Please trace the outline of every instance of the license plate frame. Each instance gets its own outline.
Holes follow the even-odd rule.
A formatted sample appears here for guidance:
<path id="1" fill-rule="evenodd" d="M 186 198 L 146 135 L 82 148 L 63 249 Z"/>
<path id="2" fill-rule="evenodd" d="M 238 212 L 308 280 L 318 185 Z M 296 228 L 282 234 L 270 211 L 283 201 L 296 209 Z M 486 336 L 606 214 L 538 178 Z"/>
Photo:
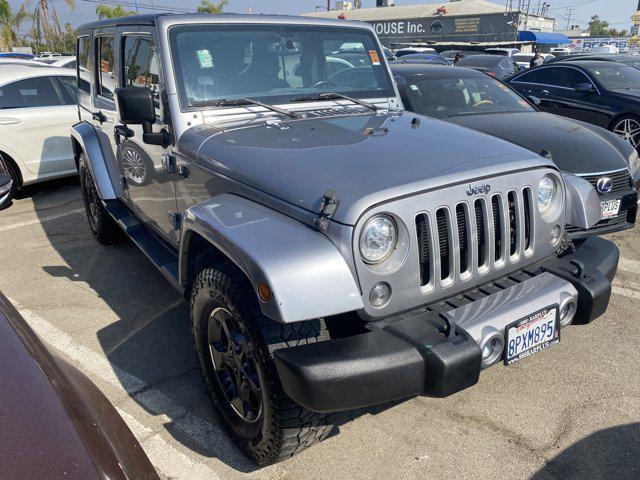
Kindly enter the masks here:
<path id="1" fill-rule="evenodd" d="M 543 350 L 550 348 L 560 342 L 560 331 L 559 308 L 558 303 L 536 311 L 510 324 L 505 328 L 504 337 L 505 352 L 504 355 L 504 365 L 508 366 Z M 514 328 L 517 337 L 517 329 L 532 323 L 547 324 L 548 321 L 553 321 L 554 329 L 553 336 L 549 339 L 538 342 L 534 342 L 531 346 L 510 356 L 509 349 L 510 335 Z M 541 320 L 550 316 L 554 317 L 550 320 L 548 319 L 544 321 Z"/>
<path id="2" fill-rule="evenodd" d="M 621 203 L 621 199 L 612 199 L 610 200 L 605 200 L 600 202 L 601 220 L 605 220 L 614 218 L 619 215 Z"/>

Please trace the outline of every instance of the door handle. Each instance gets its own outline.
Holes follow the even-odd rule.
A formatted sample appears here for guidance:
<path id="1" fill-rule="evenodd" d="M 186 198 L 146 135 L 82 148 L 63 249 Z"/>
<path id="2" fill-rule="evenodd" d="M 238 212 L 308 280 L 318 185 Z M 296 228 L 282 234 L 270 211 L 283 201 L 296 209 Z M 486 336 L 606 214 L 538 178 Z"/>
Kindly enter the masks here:
<path id="1" fill-rule="evenodd" d="M 101 123 L 105 122 L 107 119 L 106 115 L 105 115 L 100 111 L 96 111 L 98 112 L 92 112 L 92 118 L 95 120 L 100 122 Z"/>

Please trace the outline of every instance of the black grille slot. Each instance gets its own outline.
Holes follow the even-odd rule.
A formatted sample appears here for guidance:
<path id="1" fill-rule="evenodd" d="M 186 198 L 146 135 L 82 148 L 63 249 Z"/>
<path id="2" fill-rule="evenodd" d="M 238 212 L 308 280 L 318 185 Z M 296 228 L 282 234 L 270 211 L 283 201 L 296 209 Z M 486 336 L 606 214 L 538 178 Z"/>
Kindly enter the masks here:
<path id="1" fill-rule="evenodd" d="M 456 212 L 458 231 L 460 258 L 459 257 L 460 265 L 460 273 L 466 272 L 469 267 L 469 249 L 468 242 L 467 219 L 464 204 L 458 204 L 456 207 Z"/>
<path id="2" fill-rule="evenodd" d="M 416 227 L 418 239 L 419 260 L 420 276 L 420 285 L 423 286 L 429 284 L 430 280 L 429 228 L 429 225 L 427 215 L 421 214 L 416 217 Z"/>
<path id="3" fill-rule="evenodd" d="M 511 191 L 507 194 L 509 213 L 509 229 L 510 255 L 514 255 L 517 251 L 517 244 L 518 240 L 517 229 L 517 223 L 518 219 L 517 214 L 517 207 L 515 195 L 515 192 Z"/>
<path id="4" fill-rule="evenodd" d="M 600 178 L 608 177 L 613 181 L 613 188 L 611 192 L 604 195 L 623 192 L 633 188 L 632 180 L 628 170 L 625 169 L 618 172 L 596 175 L 588 175 L 581 177 L 588 181 L 595 187 L 597 187 L 597 183 Z M 603 195 L 599 191 L 598 195 Z"/>
<path id="5" fill-rule="evenodd" d="M 483 212 L 482 200 L 477 199 L 474 203 L 475 214 L 476 220 L 477 229 L 478 249 L 477 254 L 479 267 L 484 265 L 486 260 L 485 228 L 485 216 Z"/>
<path id="6" fill-rule="evenodd" d="M 525 231 L 524 233 L 525 237 L 524 247 L 526 251 L 530 248 L 531 244 L 532 228 L 531 230 L 532 222 L 531 211 L 532 205 L 531 190 L 527 188 L 523 192 L 524 221 Z"/>
<path id="7" fill-rule="evenodd" d="M 450 255 L 449 248 L 450 242 L 449 235 L 449 231 L 447 223 L 447 215 L 444 209 L 439 209 L 436 213 L 436 217 L 438 233 L 440 258 L 441 272 L 441 279 L 445 279 L 449 277 L 450 273 Z"/>
<path id="8" fill-rule="evenodd" d="M 501 208 L 499 198 L 498 196 L 494 196 L 491 201 L 494 226 L 494 260 L 496 261 L 500 260 L 501 256 L 502 248 L 502 227 Z"/>

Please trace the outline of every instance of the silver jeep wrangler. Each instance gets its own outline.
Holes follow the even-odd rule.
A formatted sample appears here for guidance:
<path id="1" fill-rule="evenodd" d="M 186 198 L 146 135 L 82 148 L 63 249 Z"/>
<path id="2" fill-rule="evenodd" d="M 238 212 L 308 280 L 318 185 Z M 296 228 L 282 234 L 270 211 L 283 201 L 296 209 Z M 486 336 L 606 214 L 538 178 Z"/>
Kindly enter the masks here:
<path id="1" fill-rule="evenodd" d="M 264 466 L 295 454 L 330 433 L 340 412 L 418 395 L 445 397 L 477 383 L 481 370 L 501 362 L 508 365 L 558 343 L 563 329 L 572 323 L 588 323 L 606 311 L 619 254 L 613 243 L 593 237 L 576 248 L 566 239 L 565 226 L 589 228 L 599 221 L 599 199 L 588 181 L 560 174 L 552 162 L 524 149 L 483 134 L 404 111 L 379 42 L 368 24 L 293 17 L 225 15 L 159 15 L 124 17 L 79 27 L 78 54 L 79 121 L 71 131 L 90 228 L 99 242 L 108 244 L 128 235 L 189 301 L 192 333 L 204 381 L 221 418 L 235 440 L 254 461 Z"/>

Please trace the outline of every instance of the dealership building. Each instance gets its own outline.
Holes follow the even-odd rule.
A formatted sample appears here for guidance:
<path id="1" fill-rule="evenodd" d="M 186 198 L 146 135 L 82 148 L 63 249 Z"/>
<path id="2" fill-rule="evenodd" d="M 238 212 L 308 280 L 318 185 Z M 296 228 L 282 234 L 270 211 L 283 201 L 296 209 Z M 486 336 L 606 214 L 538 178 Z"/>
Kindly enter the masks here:
<path id="1" fill-rule="evenodd" d="M 543 49 L 569 42 L 566 36 L 553 33 L 554 19 L 542 14 L 524 13 L 508 6 L 510 2 L 499 4 L 483 0 L 456 0 L 458 1 L 401 6 L 383 6 L 375 8 L 346 9 L 309 13 L 308 16 L 363 21 L 372 24 L 383 44 L 391 48 L 413 45 L 438 45 L 444 47 L 470 48 L 475 47 L 506 46 L 518 47 L 525 51 L 536 43 Z M 349 2 L 338 2 L 343 6 Z"/>

